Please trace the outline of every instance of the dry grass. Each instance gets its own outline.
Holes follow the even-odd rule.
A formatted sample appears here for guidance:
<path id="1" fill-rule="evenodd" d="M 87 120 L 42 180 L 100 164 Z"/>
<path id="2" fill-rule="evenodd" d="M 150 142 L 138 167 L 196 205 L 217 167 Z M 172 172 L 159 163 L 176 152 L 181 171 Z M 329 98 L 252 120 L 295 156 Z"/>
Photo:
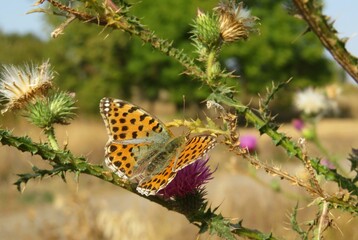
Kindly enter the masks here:
<path id="1" fill-rule="evenodd" d="M 79 183 L 74 182 L 74 175 L 68 175 L 68 184 L 64 183 L 58 178 L 50 178 L 37 182 L 30 182 L 22 195 L 11 185 L 16 179 L 15 173 L 30 171 L 31 163 L 42 167 L 47 166 L 38 158 L 34 158 L 27 154 L 20 153 L 7 147 L 1 147 L 0 152 L 1 159 L 0 164 L 0 239 L 129 239 L 195 239 L 197 235 L 197 228 L 189 224 L 185 218 L 178 214 L 166 210 L 159 206 L 119 188 L 89 176 L 81 176 Z M 260 171 L 256 171 L 248 166 L 247 162 L 228 153 L 223 156 L 224 146 L 219 146 L 212 152 L 211 161 L 213 168 L 218 167 L 215 177 L 208 185 L 208 196 L 213 206 L 218 206 L 223 215 L 231 218 L 244 219 L 245 226 L 268 232 L 273 231 L 276 236 L 283 236 L 288 240 L 296 237 L 290 229 L 288 215 L 299 199 L 300 203 L 299 220 L 303 221 L 314 218 L 315 210 L 308 206 L 310 198 L 303 190 L 280 181 Z M 103 148 L 107 138 L 104 126 L 98 116 L 97 120 L 85 119 L 78 119 L 71 125 L 57 129 L 59 143 L 66 143 L 75 154 L 87 156 L 91 162 L 99 163 L 103 161 Z M 354 119 L 341 119 L 337 120 L 325 120 L 319 126 L 318 132 L 325 145 L 344 162 L 351 147 L 358 146 L 358 121 Z M 259 143 L 259 158 L 270 163 L 275 162 L 294 175 L 301 175 L 304 171 L 297 159 L 288 159 L 282 150 L 276 148 L 268 137 L 261 137 Z M 337 230 L 330 230 L 328 239 L 358 239 L 357 220 L 351 220 L 349 216 L 337 211 L 334 217 L 343 235 Z M 15 120 L 14 122 L 5 124 L 10 128 L 14 128 L 15 135 L 30 135 L 37 141 L 45 140 L 43 136 L 39 138 L 39 132 L 23 122 Z M 297 139 L 299 135 L 289 126 L 282 126 L 281 131 L 285 132 Z M 276 181 L 281 185 L 282 192 L 275 192 L 269 185 Z M 244 129 L 241 134 L 249 133 L 256 134 L 256 130 Z M 309 152 L 317 156 L 318 151 L 310 147 Z M 324 186 L 334 192 L 335 186 Z M 207 235 L 199 237 L 206 240 Z"/>

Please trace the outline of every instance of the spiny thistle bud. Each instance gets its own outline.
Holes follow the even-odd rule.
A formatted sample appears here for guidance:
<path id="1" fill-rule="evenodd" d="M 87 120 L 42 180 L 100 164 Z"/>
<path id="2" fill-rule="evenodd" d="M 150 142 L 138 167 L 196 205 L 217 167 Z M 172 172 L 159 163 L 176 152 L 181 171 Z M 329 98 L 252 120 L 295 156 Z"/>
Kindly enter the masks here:
<path id="1" fill-rule="evenodd" d="M 207 194 L 207 192 L 203 189 L 198 189 L 198 190 L 192 193 L 188 194 L 184 196 L 179 196 L 175 197 L 175 201 L 170 202 L 173 208 L 177 209 L 180 212 L 184 214 L 188 217 L 189 220 L 194 217 L 194 218 L 197 216 L 199 209 L 205 209 L 207 202 L 205 198 Z"/>
<path id="2" fill-rule="evenodd" d="M 52 94 L 47 98 L 37 99 L 37 101 L 29 105 L 25 114 L 25 117 L 32 123 L 40 128 L 45 129 L 50 127 L 54 124 L 63 124 L 61 125 L 69 124 L 69 121 L 73 119 L 75 115 L 74 111 L 77 107 L 74 107 L 75 101 L 74 97 L 70 94 L 66 92 L 57 92 Z"/>
<path id="3" fill-rule="evenodd" d="M 220 35 L 220 31 L 218 23 L 218 19 L 216 15 L 214 14 L 206 14 L 199 10 L 198 9 L 197 17 L 194 22 L 194 26 L 193 24 L 194 29 L 192 33 L 194 34 L 194 39 L 196 42 L 196 44 L 201 44 L 205 47 L 209 49 L 220 47 L 221 43 Z"/>
<path id="4" fill-rule="evenodd" d="M 33 99 L 37 96 L 43 96 L 51 86 L 51 81 L 53 78 L 53 72 L 50 68 L 50 64 L 47 60 L 41 66 L 27 65 L 22 69 L 11 65 L 4 65 L 0 80 L 0 103 L 2 108 L 1 112 L 2 114 L 9 110 L 17 109 L 21 109 Z"/>
<path id="5" fill-rule="evenodd" d="M 236 5 L 235 1 L 226 1 L 220 3 L 218 7 L 214 8 L 214 11 L 216 11 L 219 17 L 219 25 L 221 37 L 224 42 L 232 42 L 236 41 L 240 39 L 248 39 L 250 32 L 259 32 L 255 27 L 258 18 L 250 15 L 250 11 L 243 7 L 243 1 Z"/>

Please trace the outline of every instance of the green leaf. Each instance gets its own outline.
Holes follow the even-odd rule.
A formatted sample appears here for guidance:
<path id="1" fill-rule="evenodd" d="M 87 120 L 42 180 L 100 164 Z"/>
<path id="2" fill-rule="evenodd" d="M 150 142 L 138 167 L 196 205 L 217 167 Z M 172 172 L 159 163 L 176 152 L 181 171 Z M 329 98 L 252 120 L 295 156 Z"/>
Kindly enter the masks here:
<path id="1" fill-rule="evenodd" d="M 218 235 L 218 236 L 228 240 L 236 240 L 235 236 L 234 235 L 231 231 L 231 226 L 229 221 L 223 218 L 224 217 L 220 214 L 216 216 L 212 218 L 211 217 L 211 221 L 209 225 L 209 233 Z"/>
<path id="2" fill-rule="evenodd" d="M 350 154 L 348 159 L 351 163 L 351 171 L 354 171 L 356 174 L 356 179 L 354 181 L 355 183 L 358 179 L 357 180 L 358 172 L 358 149 L 356 149 L 352 148 L 352 153 Z"/>

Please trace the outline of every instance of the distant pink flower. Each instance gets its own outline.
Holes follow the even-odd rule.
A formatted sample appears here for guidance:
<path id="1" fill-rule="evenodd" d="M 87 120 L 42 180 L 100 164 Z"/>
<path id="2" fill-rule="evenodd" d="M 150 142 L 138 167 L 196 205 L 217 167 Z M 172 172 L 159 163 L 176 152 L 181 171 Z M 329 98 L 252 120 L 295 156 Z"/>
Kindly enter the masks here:
<path id="1" fill-rule="evenodd" d="M 238 145 L 242 148 L 246 148 L 251 152 L 256 150 L 257 148 L 257 138 L 255 136 L 251 135 L 244 135 L 240 137 L 239 142 L 240 140 L 240 145 Z"/>
<path id="2" fill-rule="evenodd" d="M 324 158 L 320 160 L 320 164 L 327 167 L 328 169 L 332 169 L 330 170 L 336 169 L 336 167 L 332 162 L 325 158 Z"/>
<path id="3" fill-rule="evenodd" d="M 172 181 L 163 189 L 158 192 L 159 194 L 164 196 L 164 198 L 179 197 L 183 197 L 186 195 L 194 193 L 198 190 L 203 189 L 203 185 L 213 178 L 212 175 L 214 171 L 211 171 L 207 163 L 209 158 L 208 156 L 200 159 L 186 167 L 180 170 Z"/>
<path id="4" fill-rule="evenodd" d="M 299 119 L 293 119 L 292 122 L 292 124 L 296 130 L 300 131 L 304 128 L 304 124 L 305 125 L 303 120 Z"/>

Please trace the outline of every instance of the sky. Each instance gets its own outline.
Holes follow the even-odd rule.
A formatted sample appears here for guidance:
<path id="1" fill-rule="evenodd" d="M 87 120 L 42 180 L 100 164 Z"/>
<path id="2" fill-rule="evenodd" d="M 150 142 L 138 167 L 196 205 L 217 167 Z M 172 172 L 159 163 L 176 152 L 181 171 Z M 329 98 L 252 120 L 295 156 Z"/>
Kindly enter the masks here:
<path id="1" fill-rule="evenodd" d="M 32 33 L 43 39 L 49 38 L 50 30 L 45 28 L 44 22 L 42 19 L 44 14 L 40 13 L 26 14 L 26 12 L 34 8 L 32 5 L 36 0 L 12 0 L 2 4 L 0 12 L 0 31 L 7 33 L 19 33 L 21 34 Z M 358 0 L 324 0 L 325 4 L 324 12 L 333 19 L 335 19 L 335 26 L 339 33 L 339 37 L 348 37 L 349 39 L 346 46 L 348 50 L 354 55 L 358 57 L 358 16 L 357 12 L 358 6 Z"/>

